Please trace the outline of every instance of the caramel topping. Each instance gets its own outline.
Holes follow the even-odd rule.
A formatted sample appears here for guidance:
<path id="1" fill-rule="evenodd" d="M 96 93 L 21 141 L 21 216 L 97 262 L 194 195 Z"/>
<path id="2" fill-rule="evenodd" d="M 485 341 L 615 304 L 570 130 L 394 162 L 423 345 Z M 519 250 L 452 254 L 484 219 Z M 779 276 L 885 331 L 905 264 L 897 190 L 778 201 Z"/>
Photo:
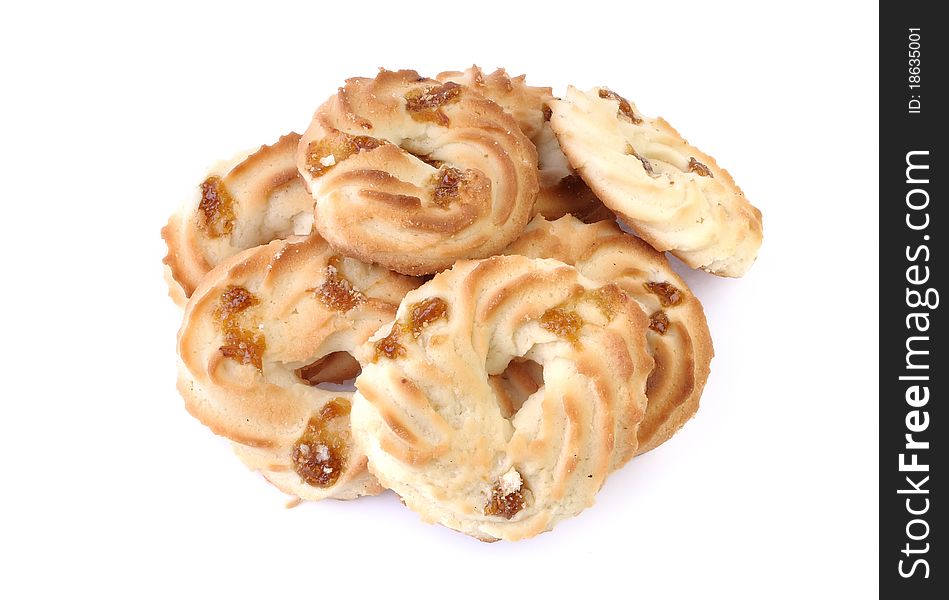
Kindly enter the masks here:
<path id="1" fill-rule="evenodd" d="M 198 222 L 199 227 L 212 238 L 216 238 L 232 233 L 235 216 L 233 204 L 233 200 L 220 176 L 210 176 L 201 185 L 201 198 L 198 209 L 201 213 Z"/>
<path id="2" fill-rule="evenodd" d="M 521 489 L 516 490 L 505 494 L 503 489 L 497 485 L 492 491 L 492 497 L 484 509 L 484 515 L 497 516 L 510 520 L 525 506 L 525 498 Z"/>
<path id="3" fill-rule="evenodd" d="M 669 325 L 669 321 L 668 317 L 664 311 L 659 310 L 650 315 L 650 321 L 649 328 L 661 335 L 664 335 L 667 330 Z"/>
<path id="4" fill-rule="evenodd" d="M 397 322 L 387 336 L 375 342 L 374 347 L 376 360 L 383 356 L 390 359 L 394 359 L 406 355 L 406 349 L 399 343 L 399 328 Z"/>
<path id="5" fill-rule="evenodd" d="M 647 290 L 655 295 L 659 298 L 661 306 L 666 307 L 675 306 L 681 303 L 683 299 L 683 295 L 680 290 L 668 282 L 646 282 L 644 285 Z"/>
<path id="6" fill-rule="evenodd" d="M 355 136 L 339 131 L 335 131 L 324 138 L 309 143 L 307 148 L 306 165 L 307 172 L 313 177 L 320 177 L 337 164 L 354 154 L 367 150 L 371 150 L 386 144 L 386 141 L 368 136 Z"/>
<path id="7" fill-rule="evenodd" d="M 626 151 L 626 155 L 631 155 L 640 160 L 644 168 L 649 175 L 655 177 L 656 174 L 650 161 L 636 152 L 634 148 L 629 144 L 627 144 Z"/>
<path id="8" fill-rule="evenodd" d="M 340 312 L 347 312 L 363 302 L 366 298 L 362 293 L 354 289 L 350 281 L 340 274 L 339 265 L 341 261 L 339 256 L 331 258 L 326 269 L 326 278 L 319 288 L 313 289 L 318 300 L 332 310 Z"/>
<path id="9" fill-rule="evenodd" d="M 432 297 L 412 305 L 409 312 L 409 318 L 405 327 L 416 339 L 421 333 L 421 331 L 431 323 L 446 316 L 448 307 L 447 303 L 444 299 L 437 297 Z"/>
<path id="10" fill-rule="evenodd" d="M 259 304 L 259 300 L 245 288 L 238 286 L 230 286 L 221 294 L 215 314 L 223 333 L 223 344 L 219 349 L 222 355 L 243 364 L 253 364 L 259 371 L 262 367 L 262 355 L 266 347 L 265 337 L 261 333 L 248 330 L 242 326 L 240 316 L 247 308 Z"/>
<path id="11" fill-rule="evenodd" d="M 418 88 L 405 94 L 406 109 L 414 120 L 424 122 L 433 122 L 443 126 L 449 126 L 449 120 L 442 110 L 442 107 L 459 101 L 462 89 L 462 85 L 452 82 L 447 82 L 441 85 L 426 89 Z"/>
<path id="12" fill-rule="evenodd" d="M 437 173 L 432 176 L 432 181 L 434 185 L 432 199 L 433 203 L 442 208 L 447 208 L 452 201 L 458 198 L 461 188 L 466 181 L 464 173 L 458 169 L 451 167 L 442 167 Z"/>
<path id="13" fill-rule="evenodd" d="M 294 445 L 291 454 L 292 467 L 306 484 L 316 487 L 329 487 L 336 483 L 345 468 L 346 452 L 350 439 L 348 422 L 342 418 L 349 415 L 351 404 L 343 398 L 335 398 L 323 406 L 319 412 L 310 419 L 304 432 Z"/>
<path id="14" fill-rule="evenodd" d="M 688 172 L 695 173 L 700 176 L 705 177 L 713 177 L 713 176 L 710 170 L 706 165 L 702 163 L 697 161 L 694 157 L 690 157 L 688 165 Z"/>
<path id="15" fill-rule="evenodd" d="M 550 107 L 545 103 L 543 106 L 543 119 L 545 122 L 550 120 L 552 116 L 552 111 Z"/>
<path id="16" fill-rule="evenodd" d="M 621 114 L 634 124 L 638 124 L 642 123 L 642 119 L 636 116 L 629 101 L 618 94 L 606 88 L 601 88 L 598 93 L 599 97 L 605 99 L 611 99 L 616 101 L 619 103 L 618 114 Z"/>
<path id="17" fill-rule="evenodd" d="M 571 310 L 566 310 L 559 308 L 553 308 L 546 311 L 541 318 L 540 323 L 543 328 L 571 342 L 576 343 L 579 338 L 579 332 L 583 325 L 583 321 L 579 314 Z"/>

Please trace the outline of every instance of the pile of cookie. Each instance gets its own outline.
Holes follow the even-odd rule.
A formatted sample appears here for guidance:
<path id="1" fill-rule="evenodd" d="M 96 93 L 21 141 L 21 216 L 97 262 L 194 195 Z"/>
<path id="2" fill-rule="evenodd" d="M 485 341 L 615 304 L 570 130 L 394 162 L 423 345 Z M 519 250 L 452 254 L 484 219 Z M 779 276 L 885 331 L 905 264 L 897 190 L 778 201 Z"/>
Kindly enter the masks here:
<path id="1" fill-rule="evenodd" d="M 761 215 L 713 159 L 689 144 L 662 119 L 646 117 L 629 101 L 604 86 L 584 92 L 570 86 L 562 99 L 501 70 L 488 74 L 474 67 L 429 79 L 413 71 L 382 71 L 374 78 L 351 78 L 317 110 L 304 135 L 293 134 L 215 167 L 162 231 L 169 250 L 164 262 L 172 296 L 185 310 L 178 338 L 179 388 L 189 412 L 214 432 L 231 440 L 240 459 L 283 491 L 301 500 L 350 499 L 391 489 L 424 518 L 486 541 L 523 539 L 540 533 L 591 505 L 608 474 L 667 440 L 696 412 L 714 352 L 702 306 L 662 254 L 668 250 L 689 266 L 722 276 L 739 277 L 752 265 L 762 239 Z"/>

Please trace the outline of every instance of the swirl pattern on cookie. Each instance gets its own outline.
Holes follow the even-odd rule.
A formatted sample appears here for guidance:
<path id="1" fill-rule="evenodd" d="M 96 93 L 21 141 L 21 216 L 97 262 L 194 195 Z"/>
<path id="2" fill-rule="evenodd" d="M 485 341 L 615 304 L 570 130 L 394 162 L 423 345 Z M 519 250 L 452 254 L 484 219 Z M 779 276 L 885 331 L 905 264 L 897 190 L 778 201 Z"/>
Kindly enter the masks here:
<path id="1" fill-rule="evenodd" d="M 366 470 L 366 459 L 353 442 L 349 427 L 352 392 L 312 385 L 354 378 L 360 368 L 351 355 L 375 330 L 392 319 L 403 296 L 420 282 L 337 254 L 317 235 L 280 240 L 234 255 L 208 273 L 188 302 L 178 337 L 179 367 L 178 387 L 190 413 L 216 433 L 235 442 L 238 456 L 286 493 L 313 500 L 329 497 L 345 499 L 381 491 L 378 483 Z"/>
<path id="2" fill-rule="evenodd" d="M 644 453 L 664 443 L 698 410 L 700 398 L 708 376 L 713 347 L 703 308 L 686 284 L 670 267 L 664 255 L 636 237 L 623 232 L 614 222 L 603 221 L 587 225 L 570 216 L 551 222 L 537 216 L 517 240 L 505 250 L 505 254 L 552 258 L 574 266 L 584 275 L 595 281 L 615 283 L 640 304 L 649 317 L 647 336 L 649 351 L 656 365 L 648 379 L 646 390 L 648 405 L 638 431 L 638 454 Z"/>
<path id="3" fill-rule="evenodd" d="M 296 169 L 295 157 L 300 137 L 296 132 L 281 137 L 274 145 L 260 147 L 251 153 L 243 153 L 212 168 L 191 199 L 180 207 L 161 231 L 169 252 L 164 259 L 171 297 L 180 305 L 184 305 L 204 275 L 219 263 L 243 250 L 296 234 L 307 235 L 312 227 L 313 201 Z"/>
<path id="4" fill-rule="evenodd" d="M 562 262 L 514 256 L 497 256 L 479 261 L 461 261 L 405 297 L 392 324 L 382 328 L 362 349 L 363 372 L 357 379 L 352 414 L 353 433 L 369 457 L 371 471 L 424 518 L 486 541 L 519 539 L 536 535 L 589 506 L 609 473 L 634 455 L 637 448 L 637 430 L 646 406 L 645 385 L 653 364 L 646 347 L 647 319 L 640 306 L 614 284 L 597 284 Z M 510 364 L 530 360 L 542 368 L 541 386 L 512 408 L 509 395 L 498 388 L 524 389 L 512 379 Z M 506 384 L 491 378 L 508 372 Z"/>
<path id="5" fill-rule="evenodd" d="M 492 255 L 512 241 L 528 222 L 537 191 L 537 157 L 535 148 L 501 107 L 461 84 L 424 78 L 414 71 L 381 71 L 375 79 L 353 78 L 317 110 L 312 122 L 301 141 L 297 159 L 299 169 L 316 201 L 316 228 L 339 252 L 407 274 L 420 275 L 438 272 L 462 258 L 478 258 Z"/>
<path id="6" fill-rule="evenodd" d="M 463 72 L 454 71 L 441 73 L 436 77 L 440 81 L 450 81 L 467 86 L 498 104 L 514 118 L 523 133 L 534 143 L 538 153 L 538 168 L 539 190 L 535 204 L 533 214 L 540 214 L 551 221 L 569 213 L 586 222 L 615 218 L 613 214 L 596 196 L 570 166 L 549 124 L 550 111 L 548 104 L 553 98 L 551 88 L 526 85 L 524 75 L 511 77 L 501 68 L 488 75 L 475 65 Z"/>
<path id="7" fill-rule="evenodd" d="M 552 127 L 570 163 L 605 204 L 622 217 L 637 234 L 658 250 L 671 252 L 692 268 L 699 268 L 720 276 L 740 277 L 752 266 L 762 241 L 761 212 L 748 202 L 727 171 L 719 167 L 714 159 L 689 144 L 663 119 L 646 117 L 630 102 L 604 86 L 585 93 L 571 86 L 563 100 L 550 100 Z"/>

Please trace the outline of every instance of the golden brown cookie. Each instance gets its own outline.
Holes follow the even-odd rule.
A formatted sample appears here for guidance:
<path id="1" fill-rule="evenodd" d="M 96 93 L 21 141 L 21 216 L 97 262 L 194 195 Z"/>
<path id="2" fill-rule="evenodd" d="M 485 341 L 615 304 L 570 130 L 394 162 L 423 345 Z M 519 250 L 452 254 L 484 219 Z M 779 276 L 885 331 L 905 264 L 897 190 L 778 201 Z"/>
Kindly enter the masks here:
<path id="1" fill-rule="evenodd" d="M 375 79 L 353 78 L 316 111 L 313 122 L 299 143 L 298 167 L 316 201 L 316 227 L 324 238 L 341 253 L 412 275 L 430 274 L 451 266 L 458 259 L 492 256 L 516 237 L 529 220 L 537 190 L 537 157 L 535 148 L 501 107 L 463 85 L 424 78 L 414 71 L 381 71 Z"/>
<path id="2" fill-rule="evenodd" d="M 562 262 L 514 256 L 498 256 L 478 261 L 460 261 L 405 297 L 393 324 L 383 327 L 362 349 L 363 372 L 357 379 L 352 414 L 353 433 L 369 459 L 370 470 L 424 518 L 484 540 L 515 540 L 539 534 L 590 506 L 608 474 L 636 454 L 638 425 L 646 407 L 645 385 L 653 364 L 646 347 L 647 318 L 637 303 L 615 285 L 596 283 Z M 532 361 L 542 368 L 542 386 L 513 408 L 490 378 L 510 371 L 511 362 Z"/>
<path id="3" fill-rule="evenodd" d="M 650 319 L 647 337 L 650 354 L 656 362 L 647 382 L 647 410 L 638 430 L 639 454 L 647 452 L 669 439 L 698 409 L 713 354 L 712 342 L 702 305 L 685 283 L 670 267 L 664 255 L 634 236 L 625 233 L 613 222 L 604 221 L 587 225 L 570 216 L 551 222 L 537 216 L 517 240 L 504 251 L 508 254 L 518 254 L 534 258 L 552 258 L 574 266 L 585 276 L 597 281 L 615 283 L 640 304 Z"/>
<path id="4" fill-rule="evenodd" d="M 629 101 L 603 86 L 585 93 L 570 86 L 563 100 L 550 100 L 552 127 L 570 163 L 605 204 L 622 217 L 636 233 L 659 251 L 670 251 L 688 265 L 717 275 L 735 277 L 743 275 L 753 264 L 762 241 L 761 212 L 748 202 L 729 174 L 709 156 L 688 143 L 663 119 L 646 117 Z"/>
<path id="5" fill-rule="evenodd" d="M 318 235 L 281 240 L 247 250 L 224 261 L 206 275 L 187 304 L 178 338 L 180 362 L 178 386 L 189 412 L 216 433 L 236 442 L 238 456 L 285 492 L 304 499 L 347 498 L 380 492 L 381 486 L 365 469 L 365 457 L 352 440 L 348 423 L 352 392 L 315 386 L 321 382 L 341 382 L 356 375 L 360 366 L 350 356 L 380 326 L 391 320 L 402 297 L 419 281 L 336 254 Z"/>
<path id="6" fill-rule="evenodd" d="M 296 234 L 308 234 L 312 226 L 313 201 L 296 169 L 295 156 L 300 137 L 296 132 L 281 137 L 274 145 L 260 147 L 251 153 L 243 153 L 212 168 L 191 199 L 180 207 L 161 231 L 169 251 L 164 259 L 171 297 L 182 307 L 204 275 L 219 263 L 243 250 Z"/>
<path id="7" fill-rule="evenodd" d="M 586 222 L 616 218 L 571 168 L 549 124 L 550 110 L 547 103 L 553 99 L 551 88 L 530 86 L 526 84 L 524 75 L 511 77 L 501 68 L 487 75 L 476 65 L 463 72 L 443 72 L 436 77 L 441 81 L 452 81 L 472 88 L 499 105 L 514 118 L 523 132 L 536 146 L 538 153 L 538 168 L 539 190 L 532 214 L 541 214 L 550 221 L 569 213 Z"/>

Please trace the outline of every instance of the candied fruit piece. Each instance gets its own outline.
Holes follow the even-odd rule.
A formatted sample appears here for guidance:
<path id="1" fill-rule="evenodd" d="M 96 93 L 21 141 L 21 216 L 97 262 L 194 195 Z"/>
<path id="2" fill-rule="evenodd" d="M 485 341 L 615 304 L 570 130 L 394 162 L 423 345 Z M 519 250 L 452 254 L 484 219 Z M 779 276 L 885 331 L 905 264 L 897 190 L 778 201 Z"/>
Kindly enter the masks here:
<path id="1" fill-rule="evenodd" d="M 668 317 L 664 311 L 659 310 L 650 315 L 650 321 L 649 328 L 661 335 L 664 335 L 668 329 L 669 325 L 669 321 Z"/>
<path id="2" fill-rule="evenodd" d="M 453 82 L 447 82 L 443 84 L 426 89 L 418 88 L 405 94 L 406 110 L 414 120 L 425 122 L 432 122 L 444 126 L 449 125 L 449 120 L 442 110 L 444 106 L 457 102 L 461 97 L 462 86 Z"/>
<path id="3" fill-rule="evenodd" d="M 499 490 L 495 490 L 489 503 L 484 510 L 486 515 L 497 516 L 510 520 L 524 507 L 524 496 L 519 490 L 505 495 L 501 495 Z"/>
<path id="4" fill-rule="evenodd" d="M 583 321 L 579 314 L 571 310 L 565 310 L 561 308 L 553 308 L 546 311 L 541 318 L 540 323 L 543 328 L 571 342 L 576 343 L 579 338 L 579 333 L 583 325 Z"/>
<path id="5" fill-rule="evenodd" d="M 234 212 L 233 199 L 220 176 L 209 176 L 201 185 L 201 199 L 198 207 L 200 214 L 198 221 L 199 228 L 213 238 L 220 237 L 232 233 L 235 216 Z"/>
<path id="6" fill-rule="evenodd" d="M 619 103 L 618 114 L 621 114 L 634 124 L 638 124 L 642 123 L 642 119 L 634 114 L 631 104 L 628 100 L 616 93 L 606 88 L 601 88 L 598 93 L 599 97 L 603 99 L 611 99 L 616 101 Z"/>
<path id="7" fill-rule="evenodd" d="M 224 343 L 219 349 L 223 356 L 236 361 L 241 364 L 252 364 L 260 371 L 262 367 L 262 355 L 266 348 L 265 338 L 262 334 L 254 333 L 239 327 L 225 330 Z"/>
<path id="8" fill-rule="evenodd" d="M 683 295 L 680 290 L 668 282 L 646 282 L 644 285 L 647 290 L 655 295 L 659 298 L 660 304 L 664 307 L 675 306 L 681 303 L 683 299 Z"/>
<path id="9" fill-rule="evenodd" d="M 259 300 L 250 292 L 246 288 L 239 286 L 229 286 L 221 295 L 216 312 L 218 319 L 222 321 L 226 320 L 252 306 L 259 304 Z"/>
<path id="10" fill-rule="evenodd" d="M 615 316 L 617 305 L 621 303 L 625 299 L 625 295 L 619 287 L 615 285 L 607 285 L 586 293 L 592 299 L 603 314 L 610 320 Z"/>
<path id="11" fill-rule="evenodd" d="M 406 350 L 399 340 L 402 334 L 411 335 L 413 339 L 418 337 L 423 329 L 438 319 L 447 317 L 448 304 L 444 299 L 437 297 L 431 297 L 411 305 L 408 311 L 408 316 L 405 322 L 395 322 L 389 334 L 375 342 L 374 347 L 376 360 L 382 356 L 393 359 L 406 355 Z"/>
<path id="12" fill-rule="evenodd" d="M 325 404 L 321 409 L 319 415 L 323 421 L 328 421 L 332 419 L 350 415 L 351 405 L 347 400 L 340 398 L 335 398 L 335 399 Z"/>
<path id="13" fill-rule="evenodd" d="M 326 280 L 317 288 L 312 289 L 315 293 L 318 300 L 332 310 L 340 312 L 347 312 L 363 302 L 366 298 L 362 293 L 354 289 L 350 281 L 340 273 L 341 257 L 335 256 L 329 260 L 326 270 Z"/>
<path id="14" fill-rule="evenodd" d="M 383 356 L 390 359 L 394 359 L 406 355 L 406 350 L 399 341 L 398 324 L 395 323 L 389 335 L 376 341 L 374 345 L 375 357 L 377 359 Z"/>
<path id="15" fill-rule="evenodd" d="M 690 157 L 688 168 L 688 172 L 694 173 L 700 176 L 705 177 L 713 177 L 713 176 L 709 168 L 704 164 L 698 161 L 694 157 Z"/>
<path id="16" fill-rule="evenodd" d="M 350 413 L 350 403 L 342 398 L 337 398 L 325 404 L 318 413 L 311 418 L 301 436 L 294 445 L 291 454 L 292 467 L 306 484 L 316 487 L 329 487 L 336 483 L 345 468 L 346 452 L 349 442 L 348 423 L 339 420 Z"/>
<path id="17" fill-rule="evenodd" d="M 223 344 L 219 349 L 222 355 L 243 364 L 253 364 L 259 371 L 262 367 L 262 356 L 266 346 L 265 337 L 261 333 L 248 330 L 242 326 L 239 315 L 252 306 L 259 304 L 259 300 L 245 288 L 238 286 L 229 286 L 220 296 L 215 312 L 215 316 L 221 328 L 223 335 Z"/>
<path id="18" fill-rule="evenodd" d="M 447 303 L 444 299 L 437 297 L 431 297 L 412 305 L 410 309 L 408 321 L 405 328 L 412 334 L 413 338 L 417 338 L 421 333 L 421 331 L 431 323 L 446 316 L 448 307 Z"/>
<path id="19" fill-rule="evenodd" d="M 307 172 L 313 177 L 319 177 L 323 175 L 336 165 L 352 155 L 367 150 L 371 150 L 386 144 L 386 141 L 368 136 L 355 136 L 339 131 L 335 131 L 322 139 L 311 142 L 307 145 L 306 168 Z"/>
<path id="20" fill-rule="evenodd" d="M 493 487 L 491 497 L 484 509 L 484 514 L 490 516 L 498 516 L 510 520 L 526 506 L 523 482 L 520 475 L 515 469 L 511 469 L 508 473 L 502 476 L 497 484 Z"/>
<path id="21" fill-rule="evenodd" d="M 432 176 L 434 186 L 432 196 L 433 203 L 442 208 L 447 208 L 453 200 L 458 198 L 460 191 L 466 180 L 464 174 L 461 170 L 451 167 L 441 167 L 437 173 Z"/>

